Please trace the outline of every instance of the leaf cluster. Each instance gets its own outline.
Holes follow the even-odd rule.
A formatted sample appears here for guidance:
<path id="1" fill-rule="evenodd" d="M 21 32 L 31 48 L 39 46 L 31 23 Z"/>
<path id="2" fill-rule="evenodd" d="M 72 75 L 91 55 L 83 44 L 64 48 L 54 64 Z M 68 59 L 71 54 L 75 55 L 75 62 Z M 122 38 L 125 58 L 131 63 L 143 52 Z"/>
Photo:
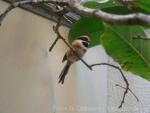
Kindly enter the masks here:
<path id="1" fill-rule="evenodd" d="M 91 43 L 90 47 L 92 47 L 101 44 L 104 48 L 108 55 L 112 57 L 116 62 L 118 62 L 123 70 L 128 71 L 140 76 L 145 79 L 150 80 L 150 56 L 148 53 L 149 49 L 150 49 L 149 45 L 149 41 L 141 40 L 142 39 L 146 39 L 148 38 L 144 30 L 148 29 L 141 26 L 135 25 L 134 26 L 128 25 L 117 25 L 107 24 L 100 20 L 99 20 L 92 18 L 85 17 L 81 17 L 76 23 L 74 23 L 69 33 L 69 41 L 71 42 L 73 41 L 75 37 L 77 37 L 81 35 L 87 35 L 91 37 Z M 100 9 L 107 12 L 115 14 L 120 14 L 120 15 L 139 12 L 150 14 L 150 0 L 135 0 L 128 2 L 124 3 L 119 0 L 109 0 L 108 2 L 102 3 L 95 2 L 91 1 L 85 2 L 83 5 L 86 7 L 96 9 Z M 135 37 L 139 37 L 139 39 L 135 39 Z"/>

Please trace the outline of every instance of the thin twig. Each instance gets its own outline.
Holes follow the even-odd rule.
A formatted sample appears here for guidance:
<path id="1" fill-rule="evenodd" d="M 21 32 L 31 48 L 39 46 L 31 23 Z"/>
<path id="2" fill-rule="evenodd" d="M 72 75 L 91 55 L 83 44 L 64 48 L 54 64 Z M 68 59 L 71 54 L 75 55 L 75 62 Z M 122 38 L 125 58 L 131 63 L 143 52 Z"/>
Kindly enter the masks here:
<path id="1" fill-rule="evenodd" d="M 59 31 L 59 26 L 61 25 L 61 21 L 62 17 L 61 15 L 58 19 L 56 26 L 53 26 L 53 29 L 54 31 L 57 35 L 57 37 L 51 46 L 49 50 L 51 52 L 54 47 L 59 39 L 63 38 L 62 37 L 58 31 Z"/>
<path id="2" fill-rule="evenodd" d="M 139 99 L 138 98 L 133 91 L 129 88 L 129 90 L 134 97 L 136 98 L 137 102 L 139 102 Z M 115 85 L 121 88 L 126 89 L 126 88 L 118 84 Z"/>
<path id="3" fill-rule="evenodd" d="M 63 15 L 63 10 L 61 11 L 62 13 L 58 13 L 62 15 L 59 15 L 59 16 L 56 26 L 53 27 L 53 29 L 57 35 L 57 37 L 50 48 L 49 51 L 53 51 L 52 50 L 56 44 L 59 39 L 60 39 L 73 51 L 74 51 L 72 47 L 66 40 L 67 39 L 64 39 L 62 35 L 61 35 L 59 31 L 59 26 L 60 28 L 62 18 L 64 14 Z M 75 52 L 77 56 L 81 61 L 83 63 L 91 70 L 93 69 L 83 60 L 83 59 L 79 57 L 79 55 Z M 65 10 L 64 13 L 66 13 Z"/>
<path id="4" fill-rule="evenodd" d="M 58 37 L 57 37 L 49 49 L 49 51 L 50 53 L 59 39 Z"/>
<path id="5" fill-rule="evenodd" d="M 100 65 L 106 65 L 114 68 L 118 70 L 119 70 L 120 74 L 121 72 L 122 77 L 125 82 L 126 86 L 125 89 L 122 100 L 121 99 L 121 103 L 118 108 L 122 108 L 122 106 L 124 103 L 126 95 L 128 92 L 129 89 L 130 91 L 129 86 L 129 84 L 126 77 L 125 76 L 122 71 L 119 67 L 111 64 L 105 63 L 99 63 L 95 64 L 92 64 L 91 67 L 97 66 Z"/>
<path id="6" fill-rule="evenodd" d="M 0 26 L 3 20 L 10 11 L 15 8 L 19 6 L 19 5 L 23 5 L 26 4 L 31 3 L 32 0 L 23 0 L 25 1 L 21 1 L 13 3 L 0 15 Z"/>

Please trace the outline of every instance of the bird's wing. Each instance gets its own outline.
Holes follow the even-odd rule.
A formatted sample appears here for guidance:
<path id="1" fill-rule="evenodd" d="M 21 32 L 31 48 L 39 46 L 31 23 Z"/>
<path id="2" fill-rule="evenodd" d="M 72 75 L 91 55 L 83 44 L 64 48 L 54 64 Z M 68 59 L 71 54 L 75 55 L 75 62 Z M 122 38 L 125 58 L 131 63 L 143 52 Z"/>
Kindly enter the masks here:
<path id="1" fill-rule="evenodd" d="M 64 57 L 63 57 L 62 61 L 63 63 L 66 59 L 67 61 L 67 53 L 65 53 Z"/>

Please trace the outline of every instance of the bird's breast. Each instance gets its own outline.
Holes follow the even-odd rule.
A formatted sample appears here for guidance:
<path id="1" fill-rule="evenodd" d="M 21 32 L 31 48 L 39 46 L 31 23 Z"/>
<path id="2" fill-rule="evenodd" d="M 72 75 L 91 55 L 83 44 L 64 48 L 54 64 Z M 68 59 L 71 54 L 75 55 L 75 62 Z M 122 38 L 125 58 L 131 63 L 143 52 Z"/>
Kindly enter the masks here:
<path id="1" fill-rule="evenodd" d="M 86 49 L 80 48 L 74 48 L 74 51 L 70 51 L 68 54 L 68 60 L 72 62 L 78 61 L 78 60 L 83 57 L 83 56 L 86 52 Z M 81 58 L 79 58 L 79 57 L 80 57 Z"/>

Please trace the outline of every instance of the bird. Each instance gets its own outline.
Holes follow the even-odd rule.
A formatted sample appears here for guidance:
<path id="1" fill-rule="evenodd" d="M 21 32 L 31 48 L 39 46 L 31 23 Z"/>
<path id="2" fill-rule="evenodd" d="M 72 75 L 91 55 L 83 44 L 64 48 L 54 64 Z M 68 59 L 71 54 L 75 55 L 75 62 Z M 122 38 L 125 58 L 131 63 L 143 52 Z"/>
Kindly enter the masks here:
<path id="1" fill-rule="evenodd" d="M 75 38 L 76 39 L 72 42 L 71 46 L 73 50 L 69 49 L 65 54 L 62 61 L 63 62 L 67 61 L 66 65 L 64 67 L 59 76 L 59 82 L 57 82 L 63 84 L 66 76 L 68 72 L 71 65 L 75 62 L 80 60 L 80 58 L 82 58 L 86 52 L 88 47 L 89 47 L 90 41 L 90 37 L 85 35 L 81 36 L 79 36 Z"/>

